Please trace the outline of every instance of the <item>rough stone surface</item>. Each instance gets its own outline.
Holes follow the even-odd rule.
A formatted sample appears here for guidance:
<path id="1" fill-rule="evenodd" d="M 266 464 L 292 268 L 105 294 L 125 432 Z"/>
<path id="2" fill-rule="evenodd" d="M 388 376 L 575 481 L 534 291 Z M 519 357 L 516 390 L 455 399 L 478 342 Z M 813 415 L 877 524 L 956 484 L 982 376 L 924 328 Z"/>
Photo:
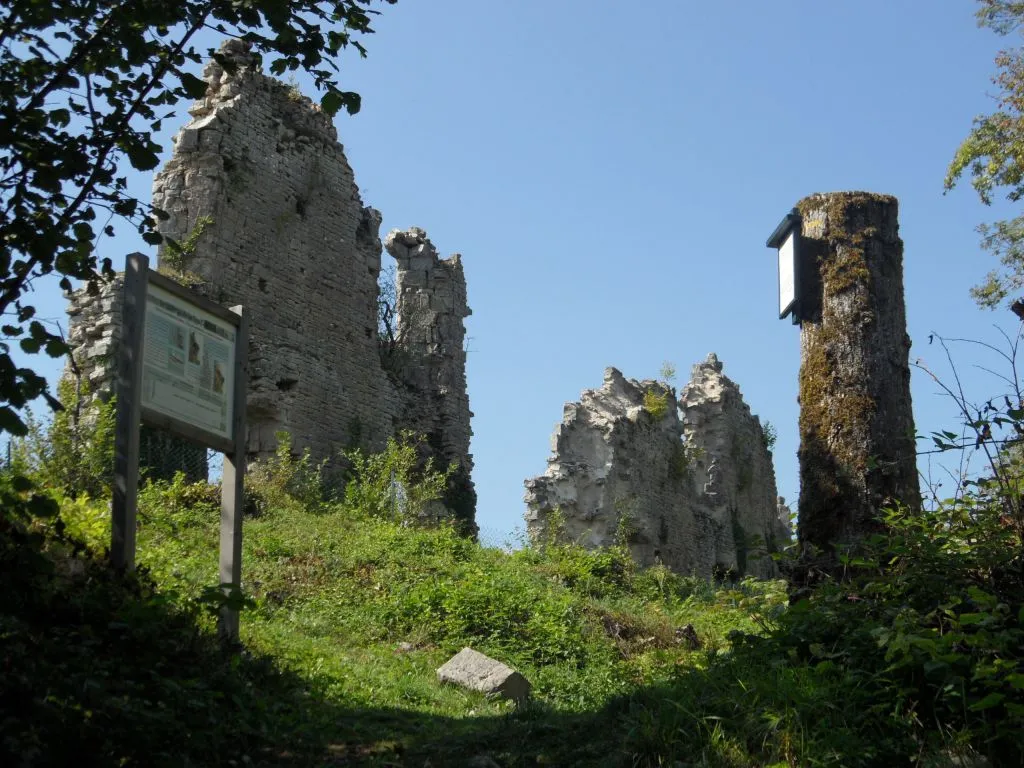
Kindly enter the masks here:
<path id="1" fill-rule="evenodd" d="M 684 442 L 693 456 L 693 470 L 702 492 L 699 503 L 716 523 L 716 563 L 735 563 L 738 572 L 770 577 L 775 571 L 774 563 L 767 555 L 788 543 L 789 536 L 780 520 L 774 468 L 763 427 L 743 399 L 738 386 L 722 373 L 722 364 L 713 354 L 708 360 L 693 367 L 690 381 L 680 392 L 679 405 L 682 416 Z"/>
<path id="2" fill-rule="evenodd" d="M 161 269 L 170 269 L 201 293 L 223 305 L 245 305 L 250 314 L 249 454 L 254 458 L 274 453 L 279 430 L 291 433 L 293 450 L 310 449 L 314 459 L 332 458 L 343 448 L 381 449 L 388 438 L 407 428 L 428 436 L 426 451 L 442 467 L 454 461 L 461 467 L 445 501 L 467 530 L 474 531 L 475 494 L 470 477 L 470 413 L 465 379 L 464 318 L 470 314 L 460 256 L 442 260 L 422 229 L 389 234 L 388 245 L 397 262 L 396 342 L 383 350 L 378 333 L 378 276 L 381 270 L 380 213 L 364 205 L 331 119 L 295 89 L 262 74 L 243 43 L 229 40 L 221 49 L 238 67 L 232 74 L 213 61 L 203 71 L 209 90 L 190 110 L 193 119 L 175 136 L 173 156 L 155 178 L 153 203 L 168 216 L 159 222 L 159 232 L 180 246 L 162 245 L 159 254 Z M 113 370 L 97 372 L 97 379 L 111 380 Z M 71 307 L 82 318 L 85 307 Z"/>
<path id="3" fill-rule="evenodd" d="M 524 701 L 528 698 L 531 686 L 524 676 L 510 667 L 466 646 L 437 670 L 438 679 L 444 683 L 451 683 L 476 691 L 520 702 Z"/>
<path id="4" fill-rule="evenodd" d="M 402 408 L 398 420 L 401 427 L 426 436 L 428 449 L 445 463 L 456 461 L 460 466 L 449 486 L 445 503 L 458 517 L 472 519 L 477 497 L 471 481 L 473 464 L 470 452 L 471 418 L 467 387 L 464 319 L 472 313 L 467 303 L 466 283 L 459 253 L 442 260 L 423 229 L 390 232 L 384 242 L 386 250 L 396 261 L 396 323 L 394 345 L 389 349 L 385 346 L 383 359 L 385 368 L 392 371 L 399 384 Z"/>
<path id="5" fill-rule="evenodd" d="M 765 576 L 775 575 L 775 567 L 765 550 L 782 546 L 788 535 L 780 522 L 774 472 L 763 429 L 744 402 L 737 386 L 722 373 L 722 364 L 712 355 L 693 369 L 693 377 L 677 399 L 674 391 L 660 382 L 629 380 L 613 367 L 606 370 L 602 388 L 584 391 L 580 401 L 566 405 L 562 422 L 556 430 L 547 469 L 542 476 L 526 481 L 527 529 L 534 541 L 553 534 L 552 524 L 560 528 L 556 535 L 590 548 L 625 542 L 639 565 L 662 563 L 678 572 L 704 575 L 733 571 Z"/>
<path id="6" fill-rule="evenodd" d="M 886 502 L 899 501 L 916 508 L 920 504 L 910 392 L 909 341 L 906 329 L 902 268 L 902 243 L 898 231 L 898 203 L 894 197 L 858 192 L 813 195 L 797 204 L 803 217 L 804 276 L 801 338 L 800 401 L 800 462 L 799 539 L 802 545 L 811 545 L 828 553 L 877 529 L 876 512 Z"/>
<path id="7" fill-rule="evenodd" d="M 116 352 L 121 336 L 120 316 L 123 299 L 123 276 L 119 276 L 97 285 L 97 293 L 91 294 L 84 288 L 70 295 L 67 311 L 70 319 L 68 341 L 72 351 L 72 362 L 65 368 L 64 377 L 74 383 L 82 397 L 79 417 L 85 419 L 93 418 L 97 404 L 108 402 L 114 394 L 116 378 Z M 182 471 L 189 481 L 207 480 L 208 462 L 206 449 L 158 430 L 143 426 L 140 432 L 140 466 L 151 479 L 172 479 L 177 472 Z"/>

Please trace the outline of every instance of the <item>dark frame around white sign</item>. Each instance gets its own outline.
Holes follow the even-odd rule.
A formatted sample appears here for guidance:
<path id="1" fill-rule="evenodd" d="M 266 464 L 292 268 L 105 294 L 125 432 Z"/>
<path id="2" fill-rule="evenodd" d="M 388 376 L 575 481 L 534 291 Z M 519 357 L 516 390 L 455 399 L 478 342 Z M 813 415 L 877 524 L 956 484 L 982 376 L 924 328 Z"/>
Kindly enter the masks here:
<path id="1" fill-rule="evenodd" d="M 782 220 L 767 240 L 766 247 L 777 249 L 778 253 L 777 278 L 777 290 L 779 298 L 779 319 L 783 319 L 788 315 L 792 315 L 793 324 L 799 324 L 801 320 L 802 255 L 801 251 L 802 241 L 802 217 L 795 207 Z M 788 273 L 791 293 L 784 295 L 783 271 Z"/>

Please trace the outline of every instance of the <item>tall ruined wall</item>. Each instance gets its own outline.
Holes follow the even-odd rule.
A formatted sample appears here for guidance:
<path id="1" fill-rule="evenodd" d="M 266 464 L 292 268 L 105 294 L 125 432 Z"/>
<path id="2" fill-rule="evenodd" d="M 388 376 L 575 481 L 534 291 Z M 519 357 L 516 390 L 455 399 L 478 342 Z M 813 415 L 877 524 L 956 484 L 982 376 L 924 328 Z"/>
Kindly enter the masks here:
<path id="1" fill-rule="evenodd" d="M 626 540 L 636 561 L 647 566 L 659 560 L 679 570 L 709 573 L 714 563 L 698 545 L 713 536 L 708 519 L 698 519 L 693 510 L 693 480 L 683 445 L 674 392 L 657 382 L 628 380 L 615 368 L 606 369 L 602 388 L 584 391 L 579 402 L 566 404 L 562 421 L 552 440 L 552 454 L 545 475 L 526 481 L 527 529 L 536 540 L 548 533 L 557 509 L 562 537 L 591 548 Z M 655 409 L 645 408 L 645 394 L 649 392 L 659 401 Z"/>
<path id="2" fill-rule="evenodd" d="M 404 428 L 426 436 L 428 446 L 447 463 L 458 460 L 460 467 L 449 488 L 445 505 L 459 516 L 471 515 L 477 498 L 470 477 L 473 466 L 470 452 L 471 416 L 467 389 L 464 319 L 470 315 L 460 254 L 442 260 L 422 229 L 413 228 L 406 231 L 391 231 L 385 241 L 386 250 L 396 261 L 396 302 L 395 347 L 391 352 L 391 366 L 385 349 L 384 365 L 398 377 L 404 397 L 399 421 Z"/>
<path id="3" fill-rule="evenodd" d="M 709 576 L 718 569 L 771 577 L 776 572 L 771 559 L 762 556 L 766 547 L 779 546 L 787 535 L 779 519 L 774 473 L 762 428 L 741 398 L 738 387 L 721 373 L 722 366 L 713 355 L 697 367 L 677 402 L 674 391 L 657 382 L 629 380 L 613 367 L 606 370 L 602 388 L 584 391 L 580 402 L 568 404 L 551 443 L 553 452 L 544 475 L 526 481 L 527 529 L 534 540 L 547 535 L 557 518 L 563 538 L 591 547 L 606 546 L 625 539 L 636 561 L 644 566 L 660 562 L 679 572 Z"/>
<path id="4" fill-rule="evenodd" d="M 320 458 L 354 443 L 379 446 L 392 434 L 401 405 L 399 394 L 380 366 L 377 345 L 377 277 L 380 271 L 379 214 L 364 207 L 331 119 L 293 89 L 261 74 L 240 42 L 232 41 L 224 47 L 239 67 L 232 75 L 213 62 L 203 72 L 210 89 L 189 111 L 193 118 L 175 138 L 173 156 L 155 178 L 153 204 L 170 216 L 159 224 L 160 233 L 187 247 L 183 256 L 165 244 L 160 251 L 161 266 L 176 265 L 199 281 L 197 289 L 223 305 L 245 304 L 250 313 L 249 451 L 256 455 L 274 451 L 278 430 L 288 430 L 297 449 L 307 447 Z"/>
<path id="5" fill-rule="evenodd" d="M 442 260 L 421 229 L 392 233 L 387 240 L 397 262 L 399 340 L 383 354 L 378 332 L 378 279 L 381 269 L 380 212 L 364 206 L 332 121 L 297 90 L 262 74 L 244 43 L 229 40 L 220 50 L 238 66 L 232 74 L 213 61 L 204 70 L 208 93 L 189 110 L 192 118 L 175 138 L 173 156 L 154 179 L 153 205 L 163 213 L 157 227 L 167 240 L 159 252 L 160 266 L 221 305 L 245 305 L 250 315 L 249 453 L 255 457 L 275 451 L 277 431 L 290 431 L 295 451 L 308 447 L 316 458 L 330 458 L 345 447 L 382 448 L 387 438 L 407 428 L 428 435 L 428 453 L 443 465 L 456 460 L 462 467 L 446 498 L 447 506 L 473 531 L 475 496 L 469 474 L 470 410 L 466 391 L 463 319 L 470 314 L 460 256 Z"/>

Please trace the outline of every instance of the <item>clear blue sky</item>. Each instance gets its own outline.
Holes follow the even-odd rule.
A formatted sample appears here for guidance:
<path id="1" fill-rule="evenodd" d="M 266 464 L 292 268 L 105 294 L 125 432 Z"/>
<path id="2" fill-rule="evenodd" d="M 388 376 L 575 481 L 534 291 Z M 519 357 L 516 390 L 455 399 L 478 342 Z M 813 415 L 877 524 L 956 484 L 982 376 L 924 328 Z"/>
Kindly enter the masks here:
<path id="1" fill-rule="evenodd" d="M 479 524 L 490 541 L 522 524 L 522 480 L 542 472 L 562 405 L 601 383 L 603 369 L 612 364 L 632 378 L 655 377 L 664 360 L 675 362 L 683 385 L 693 364 L 714 350 L 754 411 L 777 427 L 776 467 L 780 494 L 796 500 L 798 328 L 777 319 L 775 259 L 763 242 L 786 211 L 808 193 L 857 189 L 893 194 L 899 197 L 912 358 L 942 362 L 928 333 L 994 339 L 993 322 L 1015 331 L 1012 315 L 979 311 L 966 292 L 993 264 L 978 248 L 974 226 L 1002 212 L 981 207 L 968 185 L 944 197 L 943 171 L 976 114 L 991 110 L 993 55 L 1011 41 L 975 27 L 971 0 L 860 0 L 853 2 L 785 0 L 724 3 L 659 0 L 633 4 L 596 0 L 401 0 L 378 17 L 367 60 L 346 59 L 344 85 L 363 94 L 362 113 L 335 121 L 365 202 L 382 210 L 385 229 L 422 226 L 442 253 L 463 253 L 471 306 L 468 373 L 473 422 Z M 917 372 L 912 387 L 918 432 L 956 425 L 955 409 Z M 125 237 L 102 245 L 105 255 L 121 258 L 137 244 Z M 983 374 L 967 370 L 979 398 L 991 390 Z M 60 298 L 42 291 L 51 315 L 59 315 Z"/>

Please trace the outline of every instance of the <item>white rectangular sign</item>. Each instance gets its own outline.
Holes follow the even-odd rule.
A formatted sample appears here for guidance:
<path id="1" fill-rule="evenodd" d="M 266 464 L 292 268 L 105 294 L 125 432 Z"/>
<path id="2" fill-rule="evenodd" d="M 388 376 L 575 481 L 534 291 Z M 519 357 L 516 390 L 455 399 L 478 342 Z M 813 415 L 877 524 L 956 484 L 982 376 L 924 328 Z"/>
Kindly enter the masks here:
<path id="1" fill-rule="evenodd" d="M 796 264 L 794 244 L 796 235 L 795 231 L 790 232 L 778 250 L 779 307 L 780 318 L 784 317 L 796 300 Z"/>
<path id="2" fill-rule="evenodd" d="M 143 341 L 141 403 L 144 408 L 173 418 L 220 437 L 233 440 L 232 426 L 235 365 L 236 327 L 150 283 L 147 288 L 145 327 L 145 336 Z"/>

